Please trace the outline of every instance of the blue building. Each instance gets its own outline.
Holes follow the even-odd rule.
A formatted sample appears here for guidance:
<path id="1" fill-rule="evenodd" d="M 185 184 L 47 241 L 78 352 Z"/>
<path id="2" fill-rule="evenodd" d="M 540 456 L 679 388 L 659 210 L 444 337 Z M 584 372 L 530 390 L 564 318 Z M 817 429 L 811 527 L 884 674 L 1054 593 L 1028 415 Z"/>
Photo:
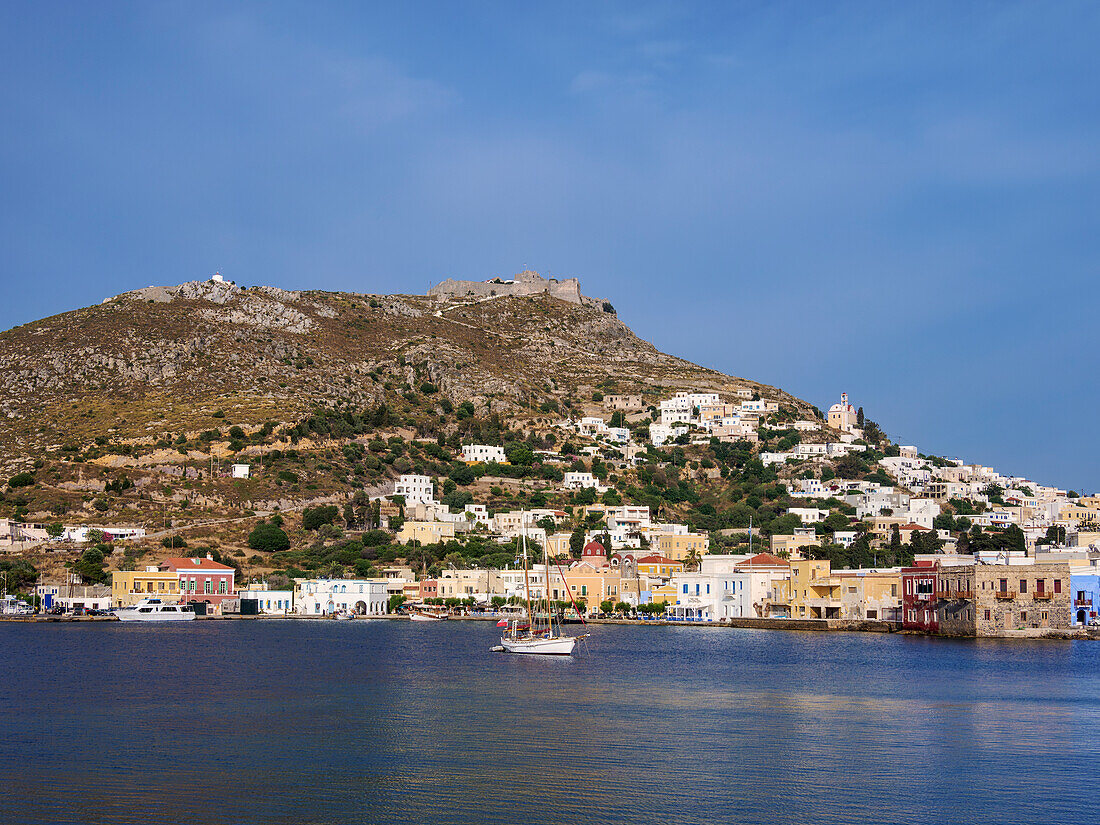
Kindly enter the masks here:
<path id="1" fill-rule="evenodd" d="M 1070 584 L 1070 590 L 1072 598 L 1072 613 L 1071 618 L 1073 626 L 1078 627 L 1085 626 L 1098 618 L 1100 607 L 1100 572 L 1076 573 L 1071 571 Z"/>

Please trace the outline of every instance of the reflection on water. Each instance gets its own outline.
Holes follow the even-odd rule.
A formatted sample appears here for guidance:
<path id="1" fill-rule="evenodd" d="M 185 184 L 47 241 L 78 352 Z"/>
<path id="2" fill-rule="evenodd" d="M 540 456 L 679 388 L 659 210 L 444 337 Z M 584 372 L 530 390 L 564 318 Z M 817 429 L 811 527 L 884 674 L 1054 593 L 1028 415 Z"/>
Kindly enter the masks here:
<path id="1" fill-rule="evenodd" d="M 258 621 L 156 626 L 0 626 L 5 677 L 0 692 L 0 822 L 210 822 L 303 823 L 724 822 L 1081 821 L 1093 808 L 1081 765 L 1096 765 L 1100 728 L 1100 644 L 949 641 L 879 635 L 791 633 L 672 627 L 594 627 L 590 654 L 566 658 L 517 657 L 488 652 L 497 635 L 490 624 Z"/>

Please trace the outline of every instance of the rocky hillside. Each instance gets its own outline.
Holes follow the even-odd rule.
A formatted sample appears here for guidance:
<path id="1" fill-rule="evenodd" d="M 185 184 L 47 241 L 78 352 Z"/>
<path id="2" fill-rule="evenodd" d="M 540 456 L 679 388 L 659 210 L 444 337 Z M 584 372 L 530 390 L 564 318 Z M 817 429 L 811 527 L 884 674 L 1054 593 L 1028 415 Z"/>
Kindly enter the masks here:
<path id="1" fill-rule="evenodd" d="M 532 417 L 571 402 L 579 413 L 597 387 L 606 392 L 641 393 L 653 402 L 677 388 L 728 390 L 746 386 L 804 411 L 810 406 L 782 391 L 715 372 L 663 353 L 639 338 L 607 306 L 577 305 L 546 295 L 484 299 L 289 291 L 263 286 L 243 288 L 227 282 L 207 281 L 128 292 L 99 304 L 0 332 L 0 440 L 6 465 L 57 448 L 82 449 L 97 440 L 152 442 L 165 433 L 194 433 L 211 427 L 213 415 L 250 429 L 268 421 L 292 423 L 318 407 L 362 408 L 427 391 L 456 404 L 469 399 L 479 409 L 517 418 Z"/>

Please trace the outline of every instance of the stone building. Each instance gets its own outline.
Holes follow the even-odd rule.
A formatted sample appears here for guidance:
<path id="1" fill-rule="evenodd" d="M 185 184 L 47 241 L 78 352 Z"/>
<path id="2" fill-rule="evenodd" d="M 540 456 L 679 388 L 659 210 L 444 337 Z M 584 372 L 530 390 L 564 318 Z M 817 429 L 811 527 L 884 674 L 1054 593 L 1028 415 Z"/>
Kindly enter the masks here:
<path id="1" fill-rule="evenodd" d="M 606 411 L 615 411 L 634 412 L 643 410 L 643 400 L 641 395 L 605 395 L 603 399 L 603 406 Z"/>
<path id="2" fill-rule="evenodd" d="M 486 281 L 456 280 L 449 278 L 430 288 L 427 293 L 428 297 L 438 298 L 450 300 L 468 298 L 517 297 L 535 295 L 543 293 L 570 303 L 600 306 L 604 303 L 600 300 L 581 295 L 578 278 L 571 278 L 560 280 L 552 278 L 547 279 L 532 271 L 525 271 L 515 275 L 512 279 L 493 278 Z"/>
<path id="3" fill-rule="evenodd" d="M 1021 565 L 977 565 L 965 567 L 944 568 L 939 571 L 938 589 L 940 596 L 936 609 L 940 633 L 947 635 L 986 636 L 1040 636 L 1052 630 L 1070 630 L 1072 622 L 1072 608 L 1069 565 L 1064 562 Z"/>

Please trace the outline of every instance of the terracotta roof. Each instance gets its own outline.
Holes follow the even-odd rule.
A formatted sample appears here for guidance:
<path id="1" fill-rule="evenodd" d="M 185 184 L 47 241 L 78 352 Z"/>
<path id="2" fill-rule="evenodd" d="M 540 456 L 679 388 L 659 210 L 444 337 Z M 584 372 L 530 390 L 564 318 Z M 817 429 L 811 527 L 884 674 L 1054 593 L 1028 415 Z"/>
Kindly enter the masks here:
<path id="1" fill-rule="evenodd" d="M 208 571 L 217 570 L 224 570 L 229 571 L 235 569 L 230 566 L 202 557 L 198 558 L 187 558 L 178 557 L 174 558 L 168 558 L 163 561 L 160 566 L 162 569 L 167 568 L 174 572 L 181 570 L 204 570 Z"/>
<path id="2" fill-rule="evenodd" d="M 642 564 L 680 564 L 682 563 L 673 559 L 656 554 L 653 554 L 636 558 L 636 562 Z"/>
<path id="3" fill-rule="evenodd" d="M 745 561 L 737 563 L 737 567 L 746 566 L 787 566 L 788 562 L 783 559 L 768 553 L 761 553 L 753 556 Z"/>
<path id="4" fill-rule="evenodd" d="M 911 522 L 907 524 L 900 526 L 898 530 L 925 530 L 930 529 L 918 524 Z"/>
<path id="5" fill-rule="evenodd" d="M 583 547 L 582 555 L 593 555 L 597 554 L 601 555 L 605 555 L 606 551 L 603 545 L 599 542 L 592 540 Z"/>

